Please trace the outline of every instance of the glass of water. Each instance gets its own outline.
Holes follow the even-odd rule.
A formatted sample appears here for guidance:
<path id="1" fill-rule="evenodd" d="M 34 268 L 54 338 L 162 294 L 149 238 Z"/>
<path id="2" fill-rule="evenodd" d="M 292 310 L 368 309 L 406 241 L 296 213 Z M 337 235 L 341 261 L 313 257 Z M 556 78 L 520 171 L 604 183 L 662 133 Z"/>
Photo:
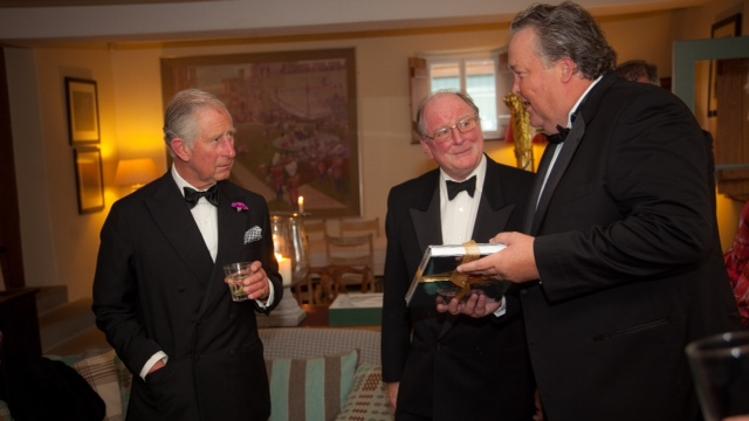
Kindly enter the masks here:
<path id="1" fill-rule="evenodd" d="M 225 280 L 230 290 L 232 301 L 239 302 L 249 299 L 247 294 L 243 288 L 242 281 L 250 275 L 250 268 L 251 262 L 238 262 L 230 264 L 224 266 Z"/>

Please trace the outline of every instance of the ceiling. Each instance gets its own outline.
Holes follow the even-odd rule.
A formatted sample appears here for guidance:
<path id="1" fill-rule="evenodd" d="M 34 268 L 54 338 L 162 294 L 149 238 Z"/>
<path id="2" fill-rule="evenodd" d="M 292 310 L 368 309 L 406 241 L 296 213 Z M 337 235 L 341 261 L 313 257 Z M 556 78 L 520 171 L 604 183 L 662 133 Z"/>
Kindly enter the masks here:
<path id="1" fill-rule="evenodd" d="M 450 27 L 472 25 L 495 25 L 508 22 L 519 11 L 531 4 L 531 0 L 376 0 L 115 0 L 0 0 L 0 44 L 27 46 L 39 43 L 93 41 L 116 42 L 159 42 L 190 39 L 195 40 L 351 33 Z M 597 17 L 668 10 L 701 5 L 709 0 L 577 0 Z"/>
<path id="2" fill-rule="evenodd" d="M 129 5 L 138 4 L 161 3 L 183 3 L 195 1 L 211 1 L 209 0 L 0 0 L 0 8 L 5 7 L 27 8 L 42 7 L 92 6 L 107 5 Z"/>

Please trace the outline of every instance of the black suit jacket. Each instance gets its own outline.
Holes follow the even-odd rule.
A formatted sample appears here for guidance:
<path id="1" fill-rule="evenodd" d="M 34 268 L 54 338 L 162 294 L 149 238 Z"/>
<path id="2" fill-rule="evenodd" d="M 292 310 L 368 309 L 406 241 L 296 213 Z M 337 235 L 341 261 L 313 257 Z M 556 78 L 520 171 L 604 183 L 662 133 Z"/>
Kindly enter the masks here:
<path id="1" fill-rule="evenodd" d="M 202 420 L 211 419 L 234 420 L 265 420 L 270 412 L 268 384 L 263 358 L 263 348 L 257 333 L 255 314 L 259 309 L 253 299 L 238 303 L 231 301 L 222 270 L 223 265 L 234 262 L 260 260 L 273 284 L 275 293 L 274 305 L 279 302 L 283 290 L 275 261 L 267 206 L 263 198 L 226 181 L 219 182 L 218 227 L 218 253 L 214 264 L 188 207 L 171 175 L 168 171 L 164 176 L 114 204 L 102 229 L 93 295 L 97 324 L 124 363 L 134 375 L 128 418 L 140 420 Z M 150 357 L 160 349 L 170 357 L 166 367 L 148 376 L 145 382 L 140 379 L 139 372 Z M 244 245 L 244 233 L 253 226 L 261 226 L 263 239 Z M 234 202 L 244 202 L 249 209 L 238 213 L 230 204 Z"/>
<path id="2" fill-rule="evenodd" d="M 526 420 L 531 418 L 533 385 L 528 360 L 522 320 L 516 299 L 508 296 L 508 314 L 499 318 L 492 316 L 480 319 L 464 317 L 451 320 L 449 315 L 435 313 L 435 296 L 429 296 L 419 289 L 407 308 L 404 297 L 426 247 L 431 244 L 442 244 L 440 216 L 439 171 L 435 170 L 393 188 L 389 194 L 386 230 L 388 239 L 386 263 L 382 333 L 382 353 L 383 377 L 386 382 L 400 382 L 398 410 L 439 420 L 469 419 L 474 420 Z M 527 199 L 533 178 L 531 173 L 500 165 L 487 158 L 487 169 L 473 236 L 479 242 L 486 242 L 498 232 L 518 229 L 523 215 L 523 206 Z"/>
<path id="3" fill-rule="evenodd" d="M 550 420 L 699 420 L 699 412 L 684 351 L 685 345 L 694 339 L 736 327 L 735 310 L 722 261 L 708 174 L 709 156 L 701 130 L 688 108 L 677 98 L 659 87 L 627 82 L 608 74 L 592 89 L 583 104 L 549 178 L 535 214 L 530 209 L 526 226 L 535 237 L 534 250 L 541 282 L 522 290 L 521 297 L 531 358 L 544 409 Z M 549 147 L 543 158 L 531 202 L 535 202 L 553 147 Z"/>

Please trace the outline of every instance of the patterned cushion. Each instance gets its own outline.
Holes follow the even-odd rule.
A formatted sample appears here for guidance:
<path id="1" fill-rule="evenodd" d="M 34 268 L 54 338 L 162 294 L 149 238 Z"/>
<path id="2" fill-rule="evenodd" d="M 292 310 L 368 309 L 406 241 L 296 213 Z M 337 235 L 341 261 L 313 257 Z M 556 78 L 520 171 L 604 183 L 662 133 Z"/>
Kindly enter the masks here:
<path id="1" fill-rule="evenodd" d="M 358 358 L 358 352 L 354 350 L 345 354 L 302 359 L 285 359 L 279 358 L 266 361 L 271 393 L 271 421 L 318 420 L 333 420 L 339 412 L 351 389 Z"/>
<path id="2" fill-rule="evenodd" d="M 365 364 L 359 367 L 355 373 L 353 388 L 345 404 L 341 413 L 337 416 L 336 421 L 392 421 L 394 417 L 390 406 L 386 387 L 382 380 L 381 367 L 374 365 Z"/>
<path id="3" fill-rule="evenodd" d="M 115 361 L 116 356 L 114 350 L 109 350 L 111 351 L 85 358 L 74 363 L 73 366 L 80 374 L 86 380 L 105 402 L 106 406 L 106 415 L 105 420 L 110 421 L 119 421 L 124 420 L 122 400 L 119 381 L 119 376 Z"/>
<path id="4" fill-rule="evenodd" d="M 12 419 L 10 415 L 9 409 L 6 402 L 1 400 L 0 401 L 0 421 L 11 421 Z"/>
<path id="5" fill-rule="evenodd" d="M 122 361 L 117 356 L 115 359 L 115 365 L 117 370 L 120 388 L 120 392 L 122 404 L 122 418 L 126 420 L 127 409 L 131 391 L 132 379 L 132 375 Z"/>

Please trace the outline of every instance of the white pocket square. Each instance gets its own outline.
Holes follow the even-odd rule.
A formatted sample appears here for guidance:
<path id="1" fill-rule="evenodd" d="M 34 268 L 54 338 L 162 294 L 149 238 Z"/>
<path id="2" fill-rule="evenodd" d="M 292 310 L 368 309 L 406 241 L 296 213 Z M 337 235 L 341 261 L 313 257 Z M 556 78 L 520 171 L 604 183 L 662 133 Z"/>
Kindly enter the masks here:
<path id="1" fill-rule="evenodd" d="M 256 225 L 247 230 L 244 234 L 244 245 L 254 242 L 258 241 L 262 239 L 262 228 Z"/>

